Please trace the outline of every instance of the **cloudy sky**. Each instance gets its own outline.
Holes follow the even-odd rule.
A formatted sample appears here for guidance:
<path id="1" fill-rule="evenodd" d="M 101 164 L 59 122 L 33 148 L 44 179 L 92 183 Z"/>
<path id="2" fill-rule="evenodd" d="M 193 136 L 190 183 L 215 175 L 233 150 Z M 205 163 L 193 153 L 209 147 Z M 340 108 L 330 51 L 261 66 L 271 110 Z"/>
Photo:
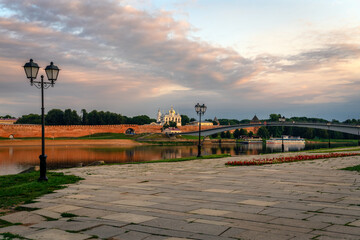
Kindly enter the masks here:
<path id="1" fill-rule="evenodd" d="M 46 109 L 61 108 L 113 111 L 128 116 L 145 114 L 155 118 L 158 109 L 168 110 L 172 104 L 179 113 L 195 117 L 194 106 L 197 102 L 209 106 L 205 118 L 252 118 L 255 113 L 260 118 L 267 118 L 270 113 L 279 113 L 287 117 L 302 116 L 344 120 L 350 118 L 360 119 L 360 1 L 356 0 L 167 0 L 59 0 L 55 2 L 46 0 L 0 0 L 0 115 L 10 114 L 17 117 L 28 113 L 40 113 L 40 91 L 28 83 L 22 67 L 31 57 L 44 69 L 52 60 L 61 70 L 56 86 L 45 91 Z"/>

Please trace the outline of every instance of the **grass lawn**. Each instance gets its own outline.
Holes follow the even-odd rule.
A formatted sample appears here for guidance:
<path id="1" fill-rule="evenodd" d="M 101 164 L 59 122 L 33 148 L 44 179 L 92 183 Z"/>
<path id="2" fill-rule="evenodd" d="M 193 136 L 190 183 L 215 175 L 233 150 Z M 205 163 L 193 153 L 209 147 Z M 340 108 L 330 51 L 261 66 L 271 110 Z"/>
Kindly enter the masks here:
<path id="1" fill-rule="evenodd" d="M 64 175 L 63 173 L 47 172 L 48 182 L 38 182 L 37 180 L 39 177 L 39 172 L 30 172 L 32 173 L 27 173 L 11 175 L 0 176 L 0 210 L 5 210 L 12 209 L 18 205 L 31 202 L 34 199 L 45 194 L 51 193 L 55 190 L 65 188 L 64 184 L 69 184 L 78 182 L 81 178 L 71 175 Z"/>
<path id="2" fill-rule="evenodd" d="M 355 171 L 360 172 L 360 165 L 356 165 L 358 166 L 349 167 L 341 169 L 342 170 Z"/>
<path id="3" fill-rule="evenodd" d="M 345 146 L 346 147 L 330 148 L 324 148 L 309 150 L 304 151 L 302 152 L 317 153 L 326 153 L 339 152 L 356 151 L 360 151 L 360 147 L 356 147 L 352 146 L 347 147 Z"/>
<path id="4" fill-rule="evenodd" d="M 340 143 L 356 143 L 360 140 L 356 139 L 332 139 L 331 137 L 330 142 L 337 143 L 337 142 Z M 322 142 L 326 143 L 330 140 L 327 138 L 316 138 L 312 139 L 306 139 L 307 141 L 314 142 Z"/>

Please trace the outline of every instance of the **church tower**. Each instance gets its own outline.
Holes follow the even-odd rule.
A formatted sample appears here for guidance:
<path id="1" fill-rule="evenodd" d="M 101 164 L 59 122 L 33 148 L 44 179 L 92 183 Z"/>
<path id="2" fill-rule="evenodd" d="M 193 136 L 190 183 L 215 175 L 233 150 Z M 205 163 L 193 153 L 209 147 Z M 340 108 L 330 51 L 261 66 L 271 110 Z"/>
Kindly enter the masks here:
<path id="1" fill-rule="evenodd" d="M 159 108 L 157 115 L 157 123 L 163 122 L 162 121 L 162 115 L 160 110 Z"/>

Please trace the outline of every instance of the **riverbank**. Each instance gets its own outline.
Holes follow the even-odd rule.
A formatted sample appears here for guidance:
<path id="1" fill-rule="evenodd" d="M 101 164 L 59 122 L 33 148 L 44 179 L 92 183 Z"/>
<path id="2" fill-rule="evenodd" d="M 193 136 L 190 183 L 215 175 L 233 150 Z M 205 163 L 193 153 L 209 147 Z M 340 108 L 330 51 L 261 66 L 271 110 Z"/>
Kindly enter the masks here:
<path id="1" fill-rule="evenodd" d="M 345 171 L 339 169 L 359 164 L 360 156 L 337 158 L 269 165 L 229 167 L 225 165 L 229 158 L 219 159 L 196 160 L 184 162 L 102 166 L 66 169 L 63 173 L 76 175 L 85 179 L 76 184 L 37 199 L 35 203 L 23 205 L 28 208 L 40 208 L 33 211 L 23 211 L 1 217 L 2 220 L 22 225 L 0 228 L 0 232 L 7 232 L 20 235 L 29 239 L 56 239 L 58 235 L 65 239 L 88 239 L 92 238 L 107 239 L 152 239 L 165 240 L 173 238 L 192 239 L 222 239 L 227 240 L 240 239 L 360 239 L 360 211 L 359 200 L 360 176 L 359 172 Z M 250 160 L 255 156 L 235 156 L 232 160 Z M 298 153 L 278 153 L 274 157 L 295 155 Z"/>

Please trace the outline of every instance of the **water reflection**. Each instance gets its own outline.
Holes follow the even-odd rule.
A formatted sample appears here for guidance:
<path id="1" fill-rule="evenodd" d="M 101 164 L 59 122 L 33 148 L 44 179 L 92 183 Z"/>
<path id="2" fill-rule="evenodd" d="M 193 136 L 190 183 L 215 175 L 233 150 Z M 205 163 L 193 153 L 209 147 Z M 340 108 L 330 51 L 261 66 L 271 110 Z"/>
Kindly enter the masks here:
<path id="1" fill-rule="evenodd" d="M 130 148 L 124 148 L 113 146 L 108 147 L 89 145 L 81 146 L 46 146 L 46 154 L 48 155 L 47 162 L 49 169 L 73 167 L 81 165 L 86 166 L 98 161 L 103 161 L 107 163 L 118 163 L 148 161 L 162 159 L 177 158 L 193 156 L 197 156 L 197 146 L 138 146 Z M 11 147 L 0 147 L 0 175 L 11 174 L 17 173 L 39 164 L 39 155 L 41 152 L 41 146 L 13 146 Z M 223 154 L 228 153 L 232 155 L 254 155 L 264 153 L 281 152 L 281 145 L 266 145 L 261 143 L 247 144 L 235 144 L 228 143 L 226 144 L 205 144 L 203 147 L 203 155 L 216 154 Z M 296 151 L 323 147 L 327 147 L 327 143 L 322 144 L 290 145 L 285 145 L 285 151 Z M 338 146 L 344 146 L 344 144 L 332 144 L 333 147 Z"/>

